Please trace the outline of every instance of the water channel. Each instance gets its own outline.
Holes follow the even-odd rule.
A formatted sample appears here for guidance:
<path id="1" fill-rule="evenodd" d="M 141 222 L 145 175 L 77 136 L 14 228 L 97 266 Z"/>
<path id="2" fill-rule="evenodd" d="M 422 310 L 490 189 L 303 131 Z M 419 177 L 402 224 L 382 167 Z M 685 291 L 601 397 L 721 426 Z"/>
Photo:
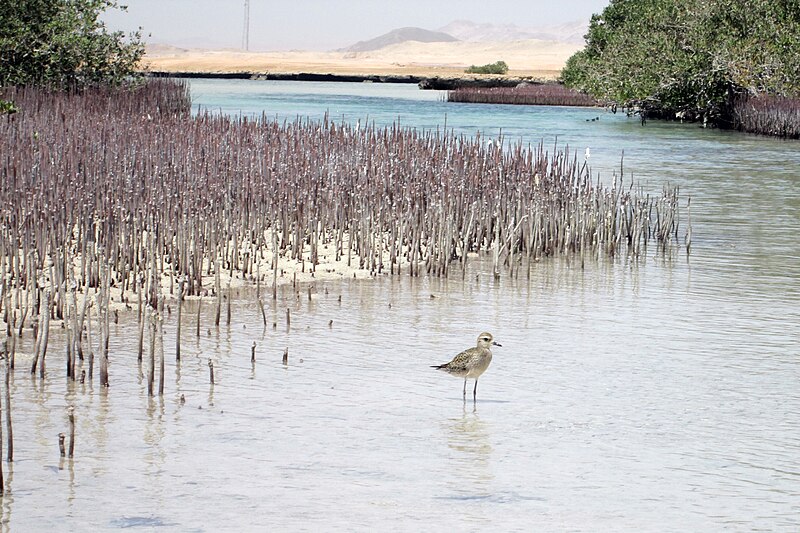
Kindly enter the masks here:
<path id="1" fill-rule="evenodd" d="M 401 85 L 193 80 L 193 103 L 210 112 L 294 120 L 298 117 L 405 126 L 497 140 L 573 148 L 604 181 L 619 169 L 623 151 L 625 181 L 656 192 L 667 182 L 681 186 L 682 209 L 690 195 L 694 245 L 688 258 L 683 247 L 665 257 L 653 249 L 641 260 L 589 261 L 583 269 L 568 257 L 548 258 L 532 266 L 530 276 L 492 278 L 490 258 L 475 258 L 465 273 L 448 279 L 396 277 L 316 283 L 311 301 L 286 285 L 267 309 L 269 326 L 265 328 L 252 290 L 243 290 L 234 301 L 232 324 L 214 328 L 211 305 L 204 308 L 200 338 L 193 335 L 194 312 L 185 313 L 183 361 L 174 363 L 175 313 L 166 321 L 167 392 L 163 400 L 150 398 L 136 362 L 135 317 L 122 314 L 112 329 L 109 391 L 90 384 L 68 384 L 56 362 L 63 352 L 63 332 L 54 330 L 49 377 L 43 381 L 29 377 L 23 355 L 11 380 L 16 461 L 4 465 L 8 493 L 2 498 L 1 528 L 7 531 L 85 531 L 127 529 L 147 531 L 351 530 L 654 531 L 798 531 L 800 521 L 800 144 L 793 142 L 633 119 L 596 109 L 449 104 L 439 94 Z M 477 403 L 461 401 L 461 381 L 428 368 L 473 345 L 477 334 L 487 329 L 502 345 L 479 385 Z M 67 429 L 66 406 L 74 405 L 77 421 L 75 459 L 60 459 L 56 436 Z M 215 365 L 215 385 L 209 384 L 209 358 Z M 286 308 L 292 309 L 291 327 L 284 322 Z M 249 362 L 253 341 L 258 361 Z M 280 361 L 288 347 L 288 366 Z"/>

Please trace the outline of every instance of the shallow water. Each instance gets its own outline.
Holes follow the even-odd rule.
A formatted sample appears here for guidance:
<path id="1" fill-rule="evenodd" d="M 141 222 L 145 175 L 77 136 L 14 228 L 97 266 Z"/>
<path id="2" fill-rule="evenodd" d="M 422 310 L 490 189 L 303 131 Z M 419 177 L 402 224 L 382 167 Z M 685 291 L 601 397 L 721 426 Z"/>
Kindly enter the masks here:
<path id="1" fill-rule="evenodd" d="M 692 197 L 693 249 L 688 261 L 682 251 L 664 259 L 652 249 L 641 262 L 587 262 L 585 268 L 567 258 L 552 258 L 522 269 L 519 278 L 492 279 L 490 260 L 473 260 L 463 278 L 457 274 L 447 280 L 384 276 L 370 281 L 317 283 L 312 301 L 286 286 L 269 309 L 266 330 L 252 292 L 242 292 L 234 303 L 232 325 L 214 328 L 211 305 L 205 305 L 200 339 L 194 336 L 194 312 L 185 312 L 181 366 L 174 363 L 175 312 L 166 323 L 166 396 L 150 400 L 136 363 L 136 328 L 129 316 L 113 327 L 109 391 L 64 380 L 62 331 L 53 331 L 46 380 L 30 379 L 23 357 L 11 379 L 16 461 L 4 465 L 8 493 L 2 499 L 2 528 L 9 531 L 72 530 L 218 531 L 269 530 L 445 530 L 638 531 L 797 531 L 800 527 L 800 286 L 800 144 L 670 124 L 640 123 L 596 110 L 448 104 L 406 86 L 193 81 L 196 103 L 226 110 L 294 116 L 292 94 L 315 91 L 303 113 L 394 121 L 402 99 L 421 114 L 401 113 L 401 122 L 429 128 L 447 115 L 448 128 L 467 134 L 500 131 L 533 143 L 560 132 L 562 142 L 592 149 L 591 161 L 602 175 L 619 166 L 619 151 L 625 149 L 625 166 L 644 187 L 657 190 L 668 179 Z M 429 368 L 469 346 L 483 329 L 503 344 L 479 384 L 477 404 L 460 398 L 463 382 Z M 74 405 L 78 424 L 74 460 L 59 460 L 57 434 L 67 431 L 66 406 Z M 210 386 L 208 360 L 213 359 L 216 385 Z M 251 343 L 257 343 L 256 366 L 250 364 Z M 291 328 L 285 324 L 286 307 L 292 310 Z M 289 365 L 280 364 L 288 346 Z"/>

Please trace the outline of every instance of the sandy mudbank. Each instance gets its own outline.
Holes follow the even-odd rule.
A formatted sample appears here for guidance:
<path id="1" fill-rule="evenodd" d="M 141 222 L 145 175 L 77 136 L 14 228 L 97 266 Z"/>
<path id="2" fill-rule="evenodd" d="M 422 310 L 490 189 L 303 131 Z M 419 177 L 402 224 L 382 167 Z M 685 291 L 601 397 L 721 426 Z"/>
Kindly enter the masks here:
<path id="1" fill-rule="evenodd" d="M 249 72 L 256 73 L 313 73 L 347 75 L 464 76 L 464 69 L 471 65 L 480 65 L 502 60 L 509 65 L 509 76 L 555 79 L 569 57 L 582 46 L 574 44 L 536 40 L 507 42 L 462 42 L 432 43 L 406 42 L 367 52 L 322 52 L 300 51 L 276 52 L 246 52 L 234 50 L 209 50 L 187 49 L 156 45 L 149 46 L 143 62 L 144 67 L 152 71 L 223 73 Z"/>
<path id="2" fill-rule="evenodd" d="M 275 254 L 269 245 L 261 252 L 249 251 L 245 245 L 240 246 L 241 255 L 250 257 L 245 268 L 243 263 L 232 266 L 222 261 L 217 262 L 203 261 L 202 289 L 197 296 L 185 296 L 185 300 L 217 301 L 220 294 L 226 298 L 228 293 L 245 288 L 253 289 L 260 288 L 259 297 L 264 302 L 272 298 L 279 287 L 293 285 L 300 291 L 313 295 L 317 293 L 317 284 L 346 279 L 371 279 L 391 272 L 389 251 L 385 250 L 379 257 L 361 257 L 350 249 L 349 240 L 346 235 L 338 252 L 333 242 L 319 245 L 315 261 L 309 248 L 295 259 L 288 253 Z M 85 262 L 77 255 L 72 258 L 73 272 L 70 287 L 60 296 L 71 302 L 70 289 L 75 288 L 75 303 L 78 309 L 84 309 L 86 304 L 96 307 L 99 288 L 90 288 L 79 282 L 83 277 Z M 123 291 L 113 283 L 110 288 L 109 309 L 116 312 L 134 309 L 138 306 L 139 294 L 133 287 Z M 168 302 L 176 302 L 180 293 L 181 277 L 170 270 L 158 273 L 161 289 L 159 293 Z M 14 289 L 10 285 L 2 284 L 0 288 L 0 303 L 8 307 L 23 307 L 27 304 L 28 295 Z M 39 286 L 49 289 L 55 298 L 59 299 L 59 288 L 53 285 L 49 279 L 42 277 L 39 281 Z M 394 267 L 394 273 L 404 272 L 410 263 L 401 255 Z M 5 327 L 4 313 L 0 313 L 0 323 Z M 20 263 L 24 265 L 24 257 L 20 255 Z"/>

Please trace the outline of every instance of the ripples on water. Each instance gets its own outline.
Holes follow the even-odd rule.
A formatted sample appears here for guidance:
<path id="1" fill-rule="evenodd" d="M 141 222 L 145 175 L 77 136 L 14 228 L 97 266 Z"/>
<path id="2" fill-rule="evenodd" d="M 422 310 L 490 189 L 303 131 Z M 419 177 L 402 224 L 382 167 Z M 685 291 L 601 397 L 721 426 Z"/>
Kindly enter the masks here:
<path id="1" fill-rule="evenodd" d="M 181 366 L 174 365 L 175 314 L 166 322 L 166 397 L 151 400 L 136 364 L 136 327 L 126 315 L 112 329 L 110 390 L 66 382 L 62 375 L 63 334 L 53 331 L 46 381 L 29 378 L 23 357 L 12 379 L 16 462 L 4 465 L 9 493 L 2 499 L 2 528 L 9 531 L 72 530 L 239 531 L 259 527 L 280 530 L 349 530 L 382 527 L 409 530 L 551 530 L 598 531 L 797 530 L 800 525 L 800 352 L 797 236 L 800 232 L 797 144 L 699 130 L 691 126 L 647 124 L 605 114 L 588 126 L 584 118 L 598 110 L 530 109 L 457 105 L 411 99 L 404 88 L 357 88 L 329 99 L 319 94 L 305 99 L 320 108 L 344 102 L 357 107 L 347 116 L 396 117 L 396 100 L 408 100 L 425 114 L 417 123 L 438 124 L 447 112 L 448 127 L 465 130 L 487 124 L 530 141 L 561 131 L 564 143 L 590 144 L 601 168 L 614 169 L 624 148 L 627 172 L 656 190 L 667 178 L 693 197 L 694 253 L 663 258 L 651 250 L 645 260 L 580 264 L 555 257 L 532 266 L 530 278 L 493 280 L 489 260 L 474 260 L 463 280 L 391 278 L 318 284 L 313 302 L 286 287 L 269 310 L 266 331 L 251 291 L 239 294 L 230 327 L 214 328 L 210 305 L 199 340 L 194 335 L 194 312 L 186 312 Z M 478 404 L 461 402 L 461 381 L 429 369 L 471 344 L 479 331 L 490 330 L 503 345 L 481 382 Z M 59 459 L 56 435 L 67 430 L 66 405 L 75 405 L 77 422 L 76 458 L 72 462 Z M 198 86 L 234 98 L 242 86 L 211 83 Z M 209 386 L 207 359 L 214 360 L 216 385 Z M 255 94 L 269 105 L 286 97 Z M 250 346 L 257 342 L 257 364 L 250 364 Z M 379 91 L 365 104 L 358 91 Z M 292 308 L 291 330 L 285 324 L 285 308 Z M 289 366 L 280 364 L 288 346 Z"/>

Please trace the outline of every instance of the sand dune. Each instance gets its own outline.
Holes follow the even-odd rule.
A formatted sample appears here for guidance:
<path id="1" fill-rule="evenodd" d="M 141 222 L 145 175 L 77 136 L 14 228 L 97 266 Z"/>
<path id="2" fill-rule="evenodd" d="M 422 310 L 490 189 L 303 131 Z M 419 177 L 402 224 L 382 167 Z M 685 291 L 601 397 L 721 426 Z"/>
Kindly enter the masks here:
<path id="1" fill-rule="evenodd" d="M 445 42 L 425 43 L 410 41 L 367 52 L 323 52 L 301 51 L 273 52 L 246 52 L 234 50 L 215 50 L 183 49 L 165 46 L 149 46 L 143 64 L 153 71 L 169 71 L 227 73 L 244 72 L 296 73 L 303 72 L 359 75 L 382 74 L 430 76 L 460 76 L 466 67 L 504 60 L 510 67 L 509 75 L 555 78 L 569 57 L 582 47 L 580 45 L 551 41 L 523 40 L 507 42 Z"/>

